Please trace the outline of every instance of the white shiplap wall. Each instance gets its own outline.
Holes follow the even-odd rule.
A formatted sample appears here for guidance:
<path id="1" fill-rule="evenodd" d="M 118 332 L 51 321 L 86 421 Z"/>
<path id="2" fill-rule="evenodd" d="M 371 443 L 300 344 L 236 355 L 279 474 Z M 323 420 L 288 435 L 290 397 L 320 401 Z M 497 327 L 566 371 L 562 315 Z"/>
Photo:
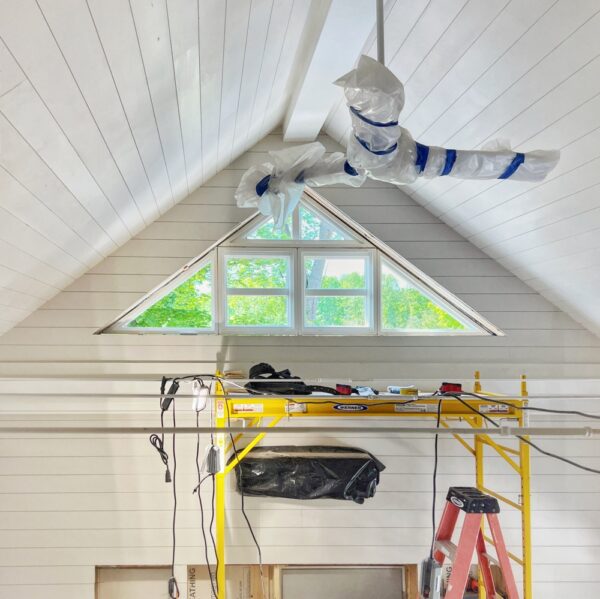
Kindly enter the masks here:
<path id="1" fill-rule="evenodd" d="M 468 379 L 478 367 L 497 389 L 508 390 L 522 371 L 534 379 L 532 391 L 549 389 L 548 379 L 563 379 L 562 390 L 593 390 L 571 380 L 600 378 L 600 341 L 396 188 L 368 181 L 363 189 L 327 188 L 321 193 L 503 329 L 507 337 L 447 338 L 284 338 L 91 335 L 94 331 L 244 218 L 248 212 L 234 207 L 233 191 L 246 167 L 265 159 L 265 151 L 282 146 L 279 133 L 265 139 L 0 339 L 0 376 L 40 378 L 34 382 L 4 381 L 0 394 L 2 418 L 13 422 L 156 423 L 154 400 L 127 398 L 128 393 L 155 393 L 160 375 L 246 367 L 263 360 L 305 376 L 384 378 L 392 375 L 401 381 L 433 384 L 441 378 Z M 166 563 L 170 560 L 170 489 L 163 484 L 163 466 L 145 437 L 31 437 L 0 439 L 0 597 L 20 595 L 34 599 L 93 598 L 94 565 Z M 301 504 L 287 501 L 248 499 L 249 514 L 258 532 L 266 563 L 416 563 L 426 555 L 429 538 L 429 499 L 432 446 L 431 438 L 391 439 L 376 431 L 337 439 L 372 451 L 388 466 L 376 497 L 362 506 L 321 501 Z M 600 480 L 536 455 L 533 461 L 535 596 L 556 599 L 568 596 L 593 597 L 599 583 Z M 198 509 L 194 496 L 194 439 L 178 440 L 180 502 L 178 563 L 181 580 L 185 564 L 202 562 Z M 456 441 L 442 440 L 439 487 L 473 483 L 470 465 Z M 229 495 L 229 557 L 234 562 L 255 561 L 255 553 L 240 515 L 238 497 Z M 548 440 L 543 445 L 600 468 L 600 449 L 597 442 Z M 487 470 L 496 474 L 496 488 L 516 496 L 518 482 L 493 458 Z M 518 542 L 515 513 L 502 515 L 511 545 Z M 324 437 L 300 438 L 291 434 L 269 442 L 332 442 Z M 55 380 L 61 376 L 98 378 L 97 382 Z M 186 399 L 179 401 L 180 423 L 188 420 Z M 120 393 L 116 398 L 82 397 L 82 393 Z M 577 401 L 577 407 L 596 412 L 595 401 Z M 152 383 L 118 380 L 123 377 L 151 378 Z M 337 149 L 327 137 L 321 140 L 331 149 Z"/>

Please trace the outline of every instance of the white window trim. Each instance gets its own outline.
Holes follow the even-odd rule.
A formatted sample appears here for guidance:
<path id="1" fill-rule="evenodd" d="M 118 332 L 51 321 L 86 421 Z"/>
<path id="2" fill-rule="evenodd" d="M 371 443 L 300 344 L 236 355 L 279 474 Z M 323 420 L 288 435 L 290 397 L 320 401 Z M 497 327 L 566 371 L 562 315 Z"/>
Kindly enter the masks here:
<path id="1" fill-rule="evenodd" d="M 378 308 L 378 290 L 376 286 L 377 258 L 375 250 L 358 248 L 342 250 L 327 249 L 322 247 L 318 249 L 300 249 L 298 253 L 298 262 L 299 280 L 298 287 L 301 297 L 299 303 L 299 319 L 301 335 L 324 335 L 371 336 L 377 334 Z M 365 289 L 349 290 L 337 289 L 316 289 L 306 290 L 305 285 L 305 257 L 340 257 L 346 259 L 353 257 L 365 257 L 365 279 L 366 285 Z M 349 327 L 331 326 L 311 327 L 304 324 L 306 296 L 317 296 L 326 297 L 337 296 L 366 297 L 367 317 L 370 325 L 366 327 Z"/>
<path id="2" fill-rule="evenodd" d="M 254 249 L 231 247 L 218 248 L 218 267 L 219 273 L 217 289 L 218 300 L 218 329 L 221 335 L 293 335 L 297 334 L 295 307 L 296 269 L 296 250 L 278 247 Z M 288 288 L 227 288 L 226 260 L 232 256 L 247 258 L 261 258 L 286 257 L 289 263 Z M 283 296 L 288 297 L 288 312 L 289 326 L 252 326 L 228 325 L 226 321 L 227 317 L 227 300 L 230 295 L 263 296 Z"/>

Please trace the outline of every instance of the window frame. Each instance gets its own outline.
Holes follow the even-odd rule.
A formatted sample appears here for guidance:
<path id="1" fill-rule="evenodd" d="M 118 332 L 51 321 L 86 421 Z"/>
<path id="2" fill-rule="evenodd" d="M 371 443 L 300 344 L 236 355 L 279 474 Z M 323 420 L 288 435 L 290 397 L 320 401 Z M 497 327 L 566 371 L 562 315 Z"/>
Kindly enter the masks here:
<path id="1" fill-rule="evenodd" d="M 298 288 L 301 295 L 297 311 L 300 335 L 315 336 L 323 335 L 334 336 L 372 336 L 377 334 L 379 314 L 377 306 L 378 282 L 379 278 L 378 274 L 376 250 L 359 248 L 325 249 L 321 248 L 299 248 L 298 253 Z M 364 293 L 350 293 L 357 290 L 337 290 L 333 289 L 321 290 L 310 290 L 314 293 L 308 293 L 305 284 L 305 257 L 341 257 L 347 259 L 354 257 L 365 257 L 365 285 Z M 305 325 L 306 296 L 319 297 L 349 296 L 354 297 L 365 297 L 367 314 L 369 325 L 365 327 L 341 326 L 325 326 L 315 327 Z"/>
<path id="2" fill-rule="evenodd" d="M 296 258 L 294 249 L 280 247 L 266 248 L 259 248 L 223 247 L 217 249 L 219 269 L 217 292 L 218 296 L 218 330 L 221 335 L 293 335 L 297 334 L 295 307 L 294 299 L 296 287 Z M 228 288 L 227 283 L 227 272 L 226 267 L 227 259 L 232 256 L 243 258 L 274 258 L 283 257 L 289 259 L 288 288 Z M 288 326 L 227 325 L 227 300 L 231 295 L 244 296 L 282 296 L 288 298 Z M 237 293 L 230 293 L 228 289 L 234 289 Z"/>
<path id="3" fill-rule="evenodd" d="M 249 231 L 259 228 L 271 219 L 255 212 L 146 294 L 111 322 L 93 333 L 209 335 L 251 335 L 362 336 L 366 335 L 377 336 L 504 336 L 503 332 L 487 319 L 430 277 L 345 213 L 308 187 L 294 212 L 292 236 L 297 238 L 289 240 L 260 239 L 250 240 L 245 238 Z M 366 249 L 374 255 L 371 260 L 370 327 L 304 327 L 305 294 L 303 276 L 305 255 L 357 254 Z M 266 256 L 289 256 L 290 272 L 290 285 L 287 291 L 289 326 L 282 327 L 254 326 L 227 326 L 225 322 L 227 294 L 224 290 L 226 280 L 222 268 L 220 255 L 229 250 L 239 256 L 261 255 Z M 384 328 L 382 320 L 383 291 L 381 287 L 382 268 L 385 263 L 394 271 L 415 285 L 416 289 L 466 327 L 461 329 L 425 330 Z M 211 303 L 212 313 L 212 326 L 203 329 L 188 327 L 129 327 L 128 325 L 209 263 L 212 269 Z M 300 240 L 300 205 L 319 217 L 331 221 L 333 225 L 348 234 L 349 240 Z"/>

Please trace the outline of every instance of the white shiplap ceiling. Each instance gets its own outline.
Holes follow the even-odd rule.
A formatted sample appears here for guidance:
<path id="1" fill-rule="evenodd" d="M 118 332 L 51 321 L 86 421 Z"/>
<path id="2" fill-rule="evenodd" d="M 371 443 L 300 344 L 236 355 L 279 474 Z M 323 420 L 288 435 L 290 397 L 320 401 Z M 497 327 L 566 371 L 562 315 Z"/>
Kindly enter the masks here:
<path id="1" fill-rule="evenodd" d="M 4 332 L 158 217 L 280 123 L 288 103 L 290 84 L 311 4 L 301 0 L 35 0 L 0 0 L 0 332 Z"/>
<path id="2" fill-rule="evenodd" d="M 342 143 L 348 133 L 349 120 L 338 89 L 326 84 L 351 67 L 362 50 L 374 55 L 374 0 L 0 0 L 0 333 L 8 329 L 159 216 L 282 122 L 286 139 L 312 139 L 321 128 Z M 547 181 L 535 184 L 512 182 L 461 182 L 447 178 L 415 184 L 410 190 L 415 199 L 595 332 L 600 332 L 600 203 L 600 9 L 598 0 L 387 0 L 386 5 L 386 63 L 406 85 L 407 102 L 401 121 L 424 143 L 475 148 L 496 137 L 509 139 L 518 149 L 561 148 L 563 159 Z"/>
<path id="3" fill-rule="evenodd" d="M 596 0 L 488 0 L 484 2 L 460 0 L 408 2 L 400 0 L 387 4 L 386 50 L 387 64 L 405 84 L 407 100 L 400 120 L 422 143 L 470 149 L 480 147 L 495 138 L 511 140 L 513 146 L 523 150 L 559 148 L 562 155 L 559 165 L 544 182 L 533 184 L 507 181 L 463 182 L 446 178 L 418 182 L 408 191 L 416 200 L 587 327 L 600 335 L 600 2 Z M 344 143 L 350 122 L 344 105 L 339 101 L 326 122 L 327 133 Z"/>

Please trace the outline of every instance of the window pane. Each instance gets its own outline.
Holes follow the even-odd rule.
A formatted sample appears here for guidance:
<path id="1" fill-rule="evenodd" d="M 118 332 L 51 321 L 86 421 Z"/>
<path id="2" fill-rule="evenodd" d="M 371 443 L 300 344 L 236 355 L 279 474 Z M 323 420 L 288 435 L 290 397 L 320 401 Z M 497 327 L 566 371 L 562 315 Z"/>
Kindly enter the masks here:
<path id="1" fill-rule="evenodd" d="M 249 296 L 229 295 L 227 299 L 227 325 L 232 326 L 263 326 L 268 327 L 289 326 L 288 305 L 288 296 Z"/>
<path id="2" fill-rule="evenodd" d="M 382 275 L 381 280 L 382 328 L 387 329 L 420 330 L 465 330 L 465 326 L 422 293 L 407 279 L 395 270 L 384 264 L 382 268 Z"/>
<path id="3" fill-rule="evenodd" d="M 254 240 L 292 240 L 292 216 L 290 215 L 287 219 L 282 230 L 277 232 L 275 229 L 273 218 L 264 223 L 258 228 L 247 235 L 247 239 Z"/>
<path id="4" fill-rule="evenodd" d="M 248 258 L 228 257 L 226 263 L 227 287 L 232 288 L 287 288 L 289 277 L 289 260 L 287 257 L 259 258 Z"/>
<path id="5" fill-rule="evenodd" d="M 352 239 L 332 223 L 310 211 L 301 205 L 299 209 L 301 240 L 338 241 Z"/>
<path id="6" fill-rule="evenodd" d="M 369 326 L 367 315 L 366 297 L 362 296 L 309 296 L 305 297 L 304 324 L 307 327 L 365 327 Z"/>
<path id="7" fill-rule="evenodd" d="M 212 308 L 212 268 L 210 264 L 203 268 L 128 324 L 127 326 L 133 328 L 212 328 L 213 323 Z"/>
<path id="8" fill-rule="evenodd" d="M 304 258 L 305 272 L 305 289 L 366 289 L 366 268 L 367 258 L 352 256 L 346 257 L 322 257 L 313 256 Z"/>

